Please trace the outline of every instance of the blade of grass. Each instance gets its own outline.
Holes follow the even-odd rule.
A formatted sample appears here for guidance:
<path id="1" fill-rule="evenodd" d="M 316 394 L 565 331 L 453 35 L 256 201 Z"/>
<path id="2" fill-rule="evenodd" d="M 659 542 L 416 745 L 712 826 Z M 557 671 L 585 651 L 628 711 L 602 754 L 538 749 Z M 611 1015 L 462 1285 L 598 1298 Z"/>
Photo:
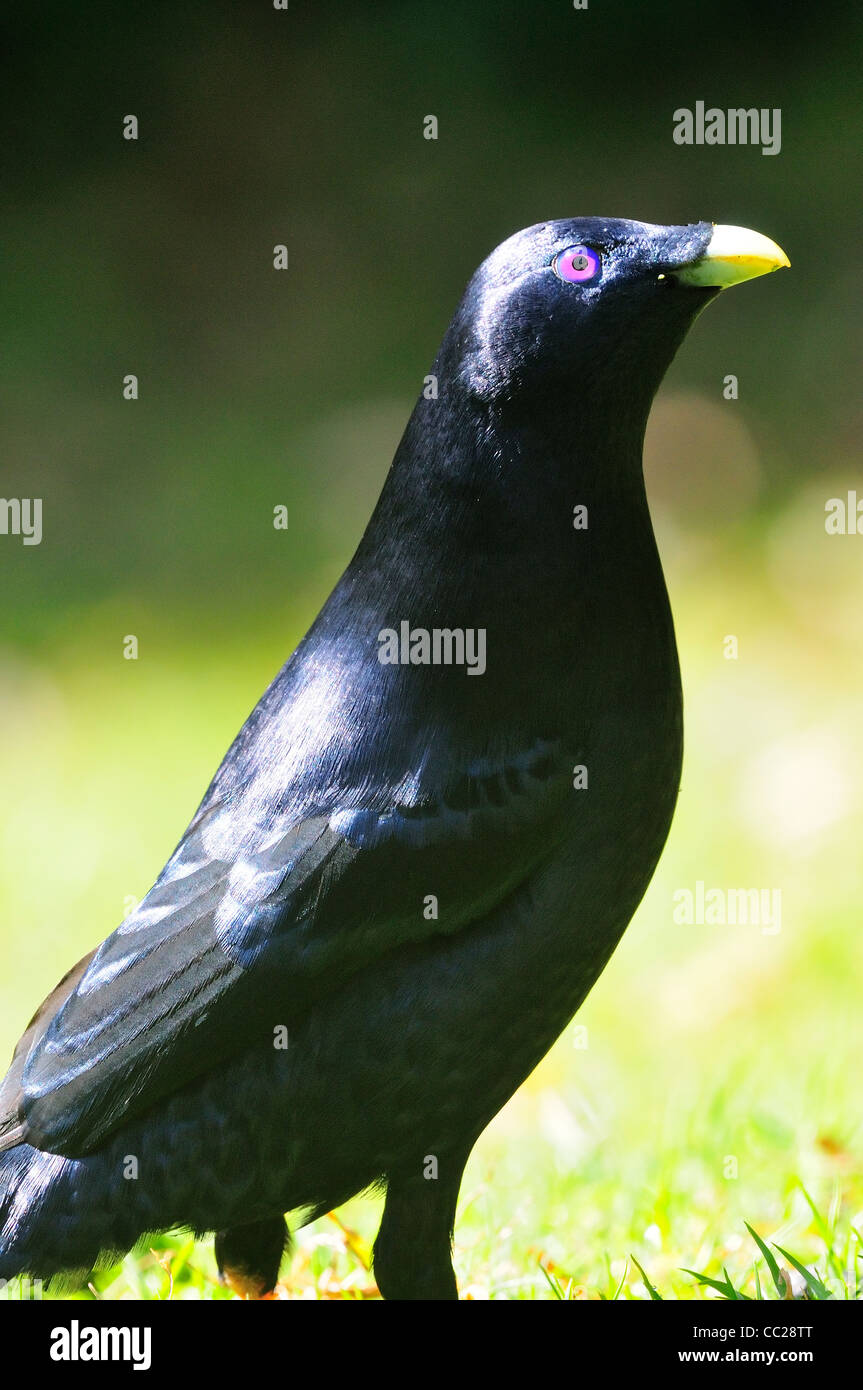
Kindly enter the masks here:
<path id="1" fill-rule="evenodd" d="M 774 1256 L 767 1245 L 758 1235 L 748 1222 L 743 1222 L 764 1257 L 769 1269 L 775 1287 L 780 1299 L 785 1299 L 786 1287 L 785 1282 Z"/>
<path id="2" fill-rule="evenodd" d="M 612 1301 L 617 1301 L 624 1287 L 629 1267 L 629 1261 L 627 1260 L 625 1264 L 625 1267 L 619 1283 L 613 1295 Z"/>
<path id="3" fill-rule="evenodd" d="M 630 1257 L 638 1269 L 647 1290 L 652 1301 L 664 1301 L 662 1296 L 650 1281 L 642 1267 L 632 1254 Z"/>
<path id="4" fill-rule="evenodd" d="M 683 1267 L 683 1272 L 687 1273 L 701 1284 L 712 1287 L 721 1293 L 726 1299 L 734 1301 L 738 1300 L 753 1301 L 748 1296 L 735 1289 L 731 1282 L 726 1269 L 722 1267 L 725 1278 L 724 1283 L 710 1277 Z"/>
<path id="5" fill-rule="evenodd" d="M 564 1302 L 564 1294 L 561 1285 L 554 1275 L 547 1270 L 544 1264 L 540 1260 L 539 1265 L 556 1299 Z"/>
<path id="6" fill-rule="evenodd" d="M 800 1189 L 812 1213 L 816 1228 L 825 1246 L 828 1260 L 833 1267 L 834 1274 L 841 1280 L 844 1276 L 841 1267 L 835 1256 L 833 1249 L 833 1236 L 832 1232 L 803 1183 L 799 1182 Z"/>
<path id="7" fill-rule="evenodd" d="M 830 1299 L 832 1296 L 830 1292 L 817 1276 L 786 1250 L 776 1244 L 775 1246 L 787 1261 L 799 1272 L 814 1295 L 816 1299 L 823 1300 Z"/>

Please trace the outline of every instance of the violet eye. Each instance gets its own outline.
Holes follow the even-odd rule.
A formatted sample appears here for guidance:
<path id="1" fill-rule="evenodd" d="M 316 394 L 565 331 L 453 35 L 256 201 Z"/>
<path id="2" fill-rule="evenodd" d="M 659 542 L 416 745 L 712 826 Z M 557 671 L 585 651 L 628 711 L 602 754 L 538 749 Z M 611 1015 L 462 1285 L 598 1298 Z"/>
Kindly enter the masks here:
<path id="1" fill-rule="evenodd" d="M 601 268 L 600 255 L 592 248 L 583 244 L 567 248 L 556 255 L 552 263 L 552 268 L 559 278 L 566 282 L 581 282 L 589 280 L 597 276 Z"/>

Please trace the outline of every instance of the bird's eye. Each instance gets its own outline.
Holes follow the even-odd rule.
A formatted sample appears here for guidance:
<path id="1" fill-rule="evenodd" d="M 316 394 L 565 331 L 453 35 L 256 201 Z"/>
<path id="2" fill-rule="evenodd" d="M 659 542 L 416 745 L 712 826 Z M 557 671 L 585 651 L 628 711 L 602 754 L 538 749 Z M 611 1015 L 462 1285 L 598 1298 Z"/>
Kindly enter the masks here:
<path id="1" fill-rule="evenodd" d="M 553 270 L 560 279 L 566 282 L 584 282 L 594 278 L 600 273 L 601 263 L 599 253 L 587 245 L 578 245 L 567 248 L 556 255 L 552 263 Z"/>

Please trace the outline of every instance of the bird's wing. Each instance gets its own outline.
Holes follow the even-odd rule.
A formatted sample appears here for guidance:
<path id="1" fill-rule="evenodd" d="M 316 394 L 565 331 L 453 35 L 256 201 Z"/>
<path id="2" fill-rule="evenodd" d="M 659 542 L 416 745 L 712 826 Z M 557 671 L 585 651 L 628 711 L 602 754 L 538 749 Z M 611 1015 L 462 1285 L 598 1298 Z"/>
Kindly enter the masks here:
<path id="1" fill-rule="evenodd" d="M 240 821 L 231 799 L 203 806 L 153 890 L 71 979 L 45 1002 L 22 1063 L 24 1036 L 14 1066 L 21 1079 L 0 1109 L 0 1136 L 6 1132 L 48 1149 L 76 1155 L 94 1147 L 124 1119 L 232 1055 L 293 1021 L 358 969 L 403 946 L 464 929 L 512 891 L 550 850 L 569 787 L 569 761 L 560 745 L 540 744 L 493 767 L 486 762 L 449 779 L 436 799 L 414 791 L 408 803 L 372 809 L 353 798 L 329 809 Z"/>
<path id="2" fill-rule="evenodd" d="M 0 1152 L 23 1141 L 25 1129 L 18 1110 L 23 1069 L 28 1057 L 49 1026 L 52 1019 L 74 990 L 95 955 L 95 950 L 89 953 L 67 972 L 38 1008 L 15 1048 L 10 1068 L 0 1084 Z"/>

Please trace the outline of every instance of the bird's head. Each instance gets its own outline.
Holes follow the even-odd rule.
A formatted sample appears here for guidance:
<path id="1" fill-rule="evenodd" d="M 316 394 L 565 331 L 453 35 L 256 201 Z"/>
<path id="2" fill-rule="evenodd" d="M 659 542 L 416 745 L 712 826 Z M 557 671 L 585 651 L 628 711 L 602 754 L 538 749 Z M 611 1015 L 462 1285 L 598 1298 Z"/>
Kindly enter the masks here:
<path id="1" fill-rule="evenodd" d="M 444 346 L 464 388 L 476 399 L 517 409 L 520 401 L 533 411 L 540 396 L 552 407 L 567 396 L 576 407 L 599 397 L 621 402 L 624 397 L 644 413 L 689 325 L 702 307 L 727 286 L 790 264 L 777 244 L 755 231 L 703 222 L 678 227 L 599 217 L 547 221 L 516 233 L 496 248 L 473 275 Z"/>

